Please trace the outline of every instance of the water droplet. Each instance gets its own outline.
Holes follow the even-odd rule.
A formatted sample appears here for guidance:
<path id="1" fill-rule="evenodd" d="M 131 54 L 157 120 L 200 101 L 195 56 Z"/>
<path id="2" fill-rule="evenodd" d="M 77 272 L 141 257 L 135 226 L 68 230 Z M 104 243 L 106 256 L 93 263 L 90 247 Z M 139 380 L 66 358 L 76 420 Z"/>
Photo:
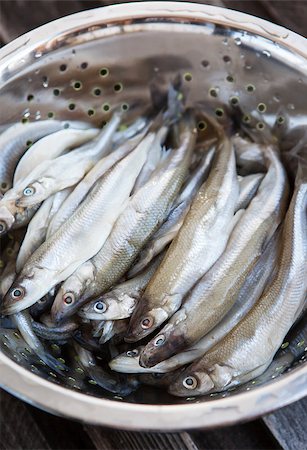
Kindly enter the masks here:
<path id="1" fill-rule="evenodd" d="M 293 110 L 295 110 L 295 108 L 294 104 L 288 104 L 288 109 Z"/>
<path id="2" fill-rule="evenodd" d="M 235 44 L 239 46 L 243 43 L 242 42 L 240 38 L 238 37 L 237 36 L 234 40 Z"/>
<path id="3" fill-rule="evenodd" d="M 45 88 L 47 88 L 49 84 L 48 78 L 45 76 L 43 78 L 42 76 L 43 86 Z"/>
<path id="4" fill-rule="evenodd" d="M 227 36 L 226 39 L 225 37 L 222 41 L 222 43 L 227 46 L 229 45 Z"/>
<path id="5" fill-rule="evenodd" d="M 39 58 L 44 54 L 40 51 L 37 51 L 34 56 L 36 57 L 34 58 Z"/>
<path id="6" fill-rule="evenodd" d="M 251 70 L 252 69 L 252 65 L 248 63 L 246 63 L 244 67 L 245 67 L 246 70 Z"/>
<path id="7" fill-rule="evenodd" d="M 29 118 L 30 117 L 30 113 L 29 109 L 26 109 L 23 114 L 24 119 L 25 118 Z"/>
<path id="8" fill-rule="evenodd" d="M 269 58 L 271 57 L 271 53 L 267 50 L 263 50 L 262 53 L 263 55 Z"/>

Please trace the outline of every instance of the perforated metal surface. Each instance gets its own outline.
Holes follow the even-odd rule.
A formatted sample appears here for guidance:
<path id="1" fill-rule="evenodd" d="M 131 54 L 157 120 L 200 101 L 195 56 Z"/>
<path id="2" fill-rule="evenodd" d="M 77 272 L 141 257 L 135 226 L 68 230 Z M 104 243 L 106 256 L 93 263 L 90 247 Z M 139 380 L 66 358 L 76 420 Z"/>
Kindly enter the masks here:
<path id="1" fill-rule="evenodd" d="M 21 38 L 0 51 L 0 91 L 1 95 L 0 126 L 17 121 L 32 121 L 49 118 L 86 120 L 98 125 L 105 123 L 114 109 L 119 106 L 133 112 L 127 115 L 128 122 L 145 111 L 150 103 L 150 85 L 154 84 L 164 88 L 180 72 L 188 93 L 188 104 L 203 107 L 223 122 L 230 104 L 240 104 L 247 121 L 251 113 L 258 115 L 260 130 L 263 123 L 273 124 L 278 117 L 282 126 L 286 117 L 290 118 L 290 127 L 306 124 L 307 61 L 303 51 L 303 42 L 286 30 L 238 13 L 195 5 L 153 2 L 136 11 L 129 5 L 82 13 L 56 22 Z M 298 328 L 288 345 L 278 354 L 270 368 L 259 379 L 225 393 L 199 398 L 177 399 L 161 391 L 146 386 L 124 400 L 104 392 L 85 376 L 78 362 L 66 351 L 53 344 L 50 349 L 58 358 L 64 358 L 71 369 L 62 376 L 50 372 L 25 346 L 21 338 L 6 330 L 0 330 L 0 343 L 3 354 L 40 377 L 69 389 L 107 399 L 149 405 L 200 403 L 204 406 L 203 415 L 209 413 L 208 405 L 212 403 L 222 408 L 224 398 L 266 386 L 269 394 L 270 387 L 284 377 L 283 373 L 291 371 L 306 375 L 305 358 L 307 347 L 302 328 Z M 161 424 L 161 417 L 150 423 L 140 422 L 141 428 L 161 428 L 180 428 L 191 425 L 186 421 Z M 233 415 L 233 421 L 262 413 L 271 407 L 259 404 L 258 410 Z M 272 408 L 304 395 L 300 392 L 290 394 L 281 401 L 272 401 Z M 211 425 L 231 420 L 213 413 Z M 72 411 L 72 415 L 91 422 L 97 419 Z M 207 425 L 199 412 L 194 426 Z M 6 387 L 22 395 L 18 386 L 8 386 L 4 381 Z M 122 426 L 136 427 L 135 420 L 131 419 Z M 43 402 L 32 394 L 27 397 L 38 404 Z M 100 418 L 98 423 L 108 423 L 108 418 Z M 205 137 L 206 129 L 198 131 Z M 47 399 L 42 405 L 48 409 Z M 59 406 L 58 413 L 64 413 Z"/>

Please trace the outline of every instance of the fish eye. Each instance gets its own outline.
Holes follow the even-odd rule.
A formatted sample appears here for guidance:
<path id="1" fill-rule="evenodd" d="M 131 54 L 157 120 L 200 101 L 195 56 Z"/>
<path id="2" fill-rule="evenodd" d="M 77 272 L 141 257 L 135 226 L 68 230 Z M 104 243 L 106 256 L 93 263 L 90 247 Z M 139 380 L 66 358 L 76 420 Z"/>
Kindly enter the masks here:
<path id="1" fill-rule="evenodd" d="M 23 195 L 26 196 L 30 196 L 34 195 L 34 194 L 36 191 L 34 187 L 31 187 L 29 186 L 25 188 L 23 192 Z"/>
<path id="2" fill-rule="evenodd" d="M 147 317 L 143 319 L 141 323 L 141 327 L 144 329 L 148 329 L 152 327 L 153 323 L 154 322 L 152 317 Z"/>
<path id="3" fill-rule="evenodd" d="M 95 312 L 100 313 L 104 313 L 107 309 L 107 307 L 105 303 L 100 301 L 98 302 L 94 305 L 94 308 Z"/>
<path id="4" fill-rule="evenodd" d="M 186 389 L 193 390 L 197 388 L 198 383 L 195 377 L 191 376 L 189 376 L 184 379 L 182 384 Z"/>
<path id="5" fill-rule="evenodd" d="M 133 349 L 135 350 L 130 350 L 126 352 L 126 355 L 129 357 L 133 357 L 138 356 L 139 352 L 137 349 Z"/>
<path id="6" fill-rule="evenodd" d="M 5 222 L 4 221 L 0 221 L 0 235 L 5 232 L 7 227 Z"/>
<path id="7" fill-rule="evenodd" d="M 24 288 L 19 287 L 17 288 L 12 290 L 11 293 L 11 297 L 14 299 L 19 300 L 23 298 L 25 294 L 24 290 L 22 289 Z"/>
<path id="8" fill-rule="evenodd" d="M 1 186 L 1 191 L 4 192 L 6 192 L 7 191 L 9 186 L 8 187 L 8 183 L 4 182 L 2 182 L 0 188 Z"/>
<path id="9" fill-rule="evenodd" d="M 154 344 L 156 346 L 160 346 L 164 344 L 165 340 L 166 340 L 165 335 L 160 335 L 155 339 Z"/>
<path id="10" fill-rule="evenodd" d="M 72 304 L 73 303 L 75 299 L 73 294 L 71 293 L 67 293 L 69 294 L 65 294 L 63 298 L 65 304 L 68 305 Z"/>

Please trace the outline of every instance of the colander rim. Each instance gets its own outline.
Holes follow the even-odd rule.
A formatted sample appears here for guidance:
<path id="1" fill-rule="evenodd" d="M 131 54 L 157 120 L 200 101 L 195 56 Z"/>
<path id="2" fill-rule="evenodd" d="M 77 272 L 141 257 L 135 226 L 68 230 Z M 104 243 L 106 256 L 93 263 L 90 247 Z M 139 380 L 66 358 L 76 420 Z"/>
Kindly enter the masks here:
<path id="1" fill-rule="evenodd" d="M 94 424 L 127 429 L 152 430 L 174 430 L 211 427 L 231 424 L 260 416 L 302 398 L 307 395 L 307 365 L 303 364 L 282 376 L 273 382 L 236 395 L 206 402 L 175 405 L 159 405 L 126 403 L 116 400 L 108 400 L 91 396 L 65 388 L 44 379 L 22 367 L 0 352 L 0 384 L 5 390 L 34 405 L 56 414 Z M 259 35 L 284 46 L 307 58 L 307 47 L 305 38 L 285 28 L 244 13 L 219 7 L 181 2 L 143 2 L 114 5 L 85 11 L 58 19 L 29 32 L 0 49 L 0 70 L 13 60 L 17 61 L 37 46 L 84 27 L 89 28 L 101 23 L 153 17 L 197 19 L 201 21 L 221 24 Z"/>

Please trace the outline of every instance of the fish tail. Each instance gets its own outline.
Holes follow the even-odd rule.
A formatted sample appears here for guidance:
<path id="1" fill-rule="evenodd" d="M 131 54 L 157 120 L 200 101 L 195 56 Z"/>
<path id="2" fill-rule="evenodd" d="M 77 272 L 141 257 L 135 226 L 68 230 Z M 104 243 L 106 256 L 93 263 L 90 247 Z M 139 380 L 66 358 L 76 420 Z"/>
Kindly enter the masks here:
<path id="1" fill-rule="evenodd" d="M 52 355 L 45 349 L 42 351 L 36 351 L 37 356 L 51 369 L 58 374 L 64 375 L 63 374 L 63 372 L 70 370 L 67 366 Z"/>

